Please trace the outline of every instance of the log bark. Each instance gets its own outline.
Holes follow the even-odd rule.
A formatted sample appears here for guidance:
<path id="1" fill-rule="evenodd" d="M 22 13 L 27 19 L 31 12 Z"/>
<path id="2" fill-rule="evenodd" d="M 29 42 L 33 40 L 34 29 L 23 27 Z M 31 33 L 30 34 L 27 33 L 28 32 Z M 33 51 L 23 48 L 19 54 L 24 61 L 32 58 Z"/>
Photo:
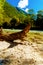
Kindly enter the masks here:
<path id="1" fill-rule="evenodd" d="M 23 40 L 23 39 L 26 35 L 26 33 L 28 33 L 31 27 L 29 23 L 21 32 L 14 33 L 6 35 L 0 34 L 0 40 L 10 41 L 11 42 L 12 40 L 12 43 L 14 39 L 15 40 L 19 39 Z"/>

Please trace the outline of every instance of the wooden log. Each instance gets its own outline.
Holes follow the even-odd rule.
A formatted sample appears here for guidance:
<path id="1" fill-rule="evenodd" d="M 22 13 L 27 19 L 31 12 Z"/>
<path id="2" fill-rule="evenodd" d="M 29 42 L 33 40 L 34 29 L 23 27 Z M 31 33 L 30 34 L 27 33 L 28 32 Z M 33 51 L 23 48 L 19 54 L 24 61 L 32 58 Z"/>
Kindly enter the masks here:
<path id="1" fill-rule="evenodd" d="M 23 38 L 27 35 L 25 34 L 29 32 L 27 31 L 29 31 L 31 27 L 29 23 L 23 30 L 24 31 L 19 32 L 6 35 L 0 35 L 0 39 L 7 41 L 13 42 L 15 40 L 19 39 L 23 40 Z"/>

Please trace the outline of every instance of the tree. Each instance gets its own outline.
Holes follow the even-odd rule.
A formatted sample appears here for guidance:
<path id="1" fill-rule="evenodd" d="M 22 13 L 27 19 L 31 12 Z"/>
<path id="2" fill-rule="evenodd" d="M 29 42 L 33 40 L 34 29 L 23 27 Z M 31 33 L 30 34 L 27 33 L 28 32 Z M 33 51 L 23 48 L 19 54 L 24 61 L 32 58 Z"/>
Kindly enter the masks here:
<path id="1" fill-rule="evenodd" d="M 43 15 L 43 10 L 40 10 L 36 13 L 39 14 Z"/>
<path id="2" fill-rule="evenodd" d="M 15 28 L 17 26 L 18 20 L 17 18 L 12 18 L 12 20 L 10 22 L 11 28 Z"/>
<path id="3" fill-rule="evenodd" d="M 8 29 L 10 27 L 8 23 L 6 22 L 3 23 L 3 28 Z"/>
<path id="4" fill-rule="evenodd" d="M 40 28 L 41 29 L 43 29 L 43 11 L 41 9 L 39 12 L 38 10 L 36 22 L 36 26 Z"/>
<path id="5" fill-rule="evenodd" d="M 29 9 L 28 12 L 28 14 L 34 14 L 35 13 L 33 9 Z"/>

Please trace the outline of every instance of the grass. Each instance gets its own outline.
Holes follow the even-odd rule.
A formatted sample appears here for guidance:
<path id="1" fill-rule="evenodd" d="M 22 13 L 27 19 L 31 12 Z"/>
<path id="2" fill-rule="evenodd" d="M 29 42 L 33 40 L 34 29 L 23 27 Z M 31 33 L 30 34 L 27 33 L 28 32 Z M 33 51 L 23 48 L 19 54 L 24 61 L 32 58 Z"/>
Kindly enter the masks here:
<path id="1" fill-rule="evenodd" d="M 35 42 L 39 44 L 42 43 L 43 43 L 43 31 L 30 31 L 29 33 L 28 31 L 27 38 L 27 39 L 31 41 L 31 42 Z"/>
<path id="2" fill-rule="evenodd" d="M 3 29 L 4 32 L 8 33 L 12 33 L 22 31 L 20 30 L 16 29 L 18 30 L 14 29 Z"/>

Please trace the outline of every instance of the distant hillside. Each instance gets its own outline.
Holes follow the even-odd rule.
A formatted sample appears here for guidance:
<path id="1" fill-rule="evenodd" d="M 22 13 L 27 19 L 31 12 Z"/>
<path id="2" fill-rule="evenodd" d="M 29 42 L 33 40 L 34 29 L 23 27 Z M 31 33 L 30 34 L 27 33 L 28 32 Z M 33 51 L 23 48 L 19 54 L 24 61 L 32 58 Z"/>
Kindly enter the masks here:
<path id="1" fill-rule="evenodd" d="M 0 8 L 3 10 L 0 10 L 1 11 L 3 11 L 3 13 L 1 13 L 1 17 L 2 17 L 0 20 L 0 24 L 2 20 L 3 23 L 4 22 L 11 22 L 9 21 L 13 18 L 19 18 L 20 20 L 20 17 L 25 17 L 26 15 L 26 13 L 20 9 L 16 7 L 11 6 L 8 2 L 5 1 L 3 7 Z"/>
<path id="2" fill-rule="evenodd" d="M 24 13 L 26 15 L 28 14 L 20 8 L 18 7 L 15 8 L 21 13 Z"/>
<path id="3" fill-rule="evenodd" d="M 5 2 L 4 7 L 4 11 L 7 16 L 11 18 L 13 17 L 17 17 L 24 16 L 26 13 L 24 11 L 20 10 L 18 10 L 19 8 L 11 6 L 9 3 Z"/>

